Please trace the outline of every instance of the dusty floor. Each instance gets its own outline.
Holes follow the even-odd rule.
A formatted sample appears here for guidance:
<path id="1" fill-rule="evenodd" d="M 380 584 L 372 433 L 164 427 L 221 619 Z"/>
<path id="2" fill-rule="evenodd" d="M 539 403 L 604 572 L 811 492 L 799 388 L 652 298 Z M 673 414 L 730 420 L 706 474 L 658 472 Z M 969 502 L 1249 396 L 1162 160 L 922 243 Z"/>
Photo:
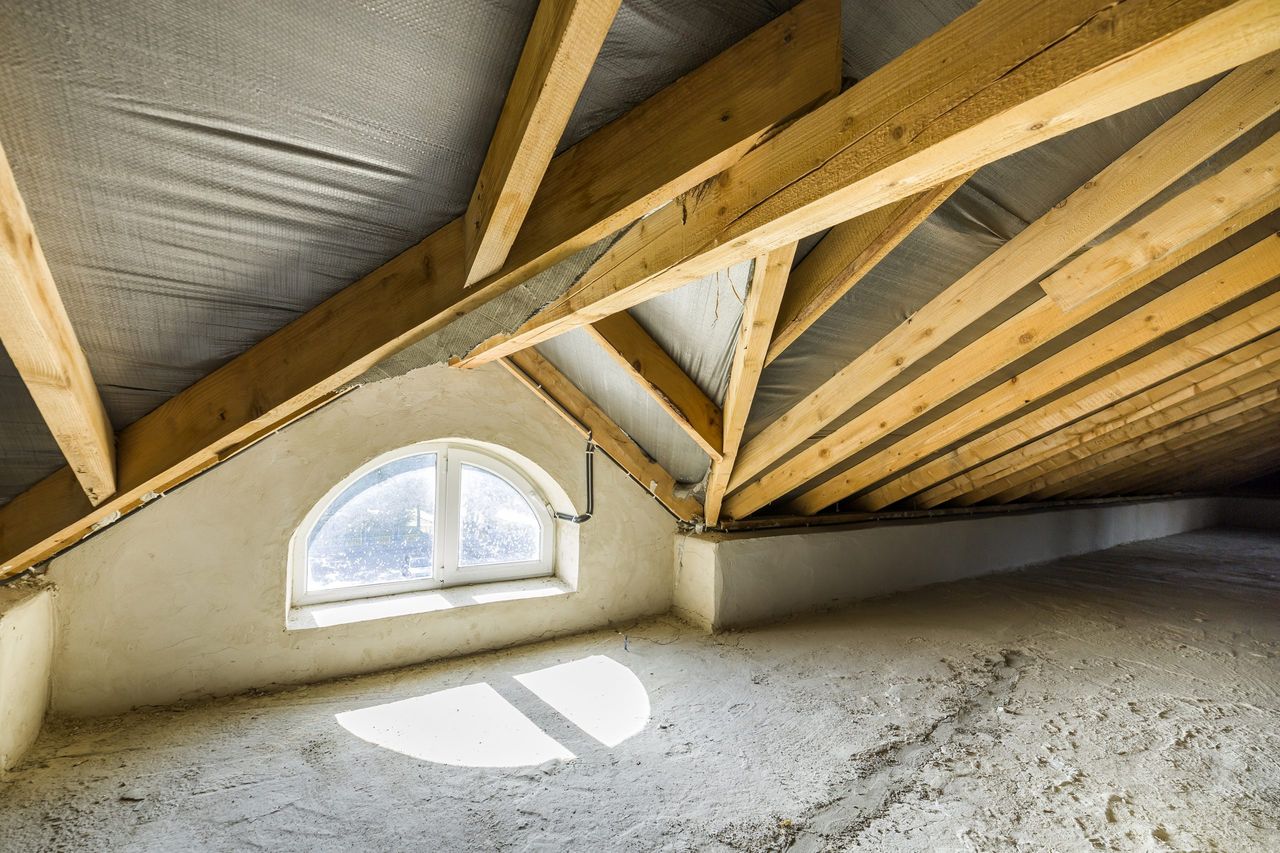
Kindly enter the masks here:
<path id="1" fill-rule="evenodd" d="M 25 764 L 0 785 L 0 848 L 7 850 L 799 850 L 1280 850 L 1280 536 L 1216 530 L 1143 543 L 1011 574 L 929 588 L 814 618 L 709 639 L 669 619 L 576 638 L 508 652 L 285 692 L 49 728 Z M 405 752 L 465 763 L 538 763 L 506 768 L 447 766 Z M 357 712 L 412 698 L 381 718 Z M 349 728 L 401 749 L 378 747 Z"/>

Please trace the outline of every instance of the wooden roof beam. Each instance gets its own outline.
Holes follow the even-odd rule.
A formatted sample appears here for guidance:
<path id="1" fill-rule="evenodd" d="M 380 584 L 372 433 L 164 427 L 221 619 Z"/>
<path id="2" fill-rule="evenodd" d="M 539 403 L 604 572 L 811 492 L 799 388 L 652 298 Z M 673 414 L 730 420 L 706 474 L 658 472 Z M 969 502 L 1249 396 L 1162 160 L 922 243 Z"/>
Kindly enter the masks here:
<path id="1" fill-rule="evenodd" d="M 871 270 L 967 181 L 972 173 L 966 173 L 929 190 L 863 214 L 833 227 L 795 268 L 787 284 L 765 363 L 770 364 L 807 329 L 865 277 Z"/>
<path id="2" fill-rule="evenodd" d="M 1268 56 L 1234 72 L 1148 136 L 942 292 L 769 425 L 744 447 L 729 490 L 735 491 L 913 365 L 926 358 L 947 341 L 1048 272 L 1258 122 L 1280 108 L 1280 87 L 1277 83 L 1280 56 Z"/>
<path id="3" fill-rule="evenodd" d="M 1275 368 L 1280 359 L 1280 353 L 1274 350 L 1260 358 L 1262 366 L 1247 370 L 1245 366 L 1227 370 L 1208 380 L 1186 386 L 1159 403 L 1142 406 L 1113 428 L 1088 440 L 1071 443 L 1043 461 L 1019 470 L 1009 478 L 1009 483 L 993 497 L 996 503 L 1006 503 L 1070 478 L 1073 465 L 1099 455 L 1117 446 L 1161 431 L 1172 425 L 1220 407 L 1280 381 L 1280 373 Z"/>
<path id="4" fill-rule="evenodd" d="M 1065 312 L 1047 295 L 765 475 L 729 498 L 733 508 L 748 513 L 797 488 L 987 377 L 1075 327 L 1280 205 L 1280 136 L 1267 141 L 1217 175 L 1184 192 L 1111 239 L 1122 239 L 1135 230 L 1149 235 L 1151 250 L 1140 262 L 1117 271 L 1115 283 L 1075 309 Z M 961 409 L 976 420 L 962 421 L 955 412 L 947 416 L 948 430 L 935 423 L 805 493 L 796 503 L 801 512 L 815 512 L 841 498 L 856 493 L 956 441 L 988 422 L 979 418 L 971 404 Z M 1048 391 L 1010 385 L 997 388 L 1004 397 L 998 402 L 989 394 L 979 399 L 1008 415 Z M 1137 340 L 1152 340 L 1151 324 L 1136 316 L 1136 338 L 1114 340 L 1111 351 L 1092 350 L 1087 361 L 1114 360 Z M 1194 221 L 1196 236 L 1169 246 L 1158 240 L 1166 221 Z M 1108 252 L 1109 240 L 1073 260 L 1054 275 L 1069 272 L 1074 265 L 1090 263 L 1094 254 Z M 1076 371 L 1087 362 L 1066 365 Z"/>
<path id="5" fill-rule="evenodd" d="M 1219 358 L 1280 326 L 1280 295 L 1269 296 L 1186 336 L 1083 387 L 1040 406 L 998 430 L 984 434 L 876 489 L 873 493 L 887 505 L 922 491 L 911 503 L 918 508 L 931 508 L 959 498 L 968 503 L 967 499 L 1007 471 L 1006 454 L 1131 395 L 1211 359 Z"/>
<path id="6" fill-rule="evenodd" d="M 466 357 L 471 362 L 489 361 L 607 316 L 704 276 L 940 184 L 1037 143 L 1280 49 L 1280 8 L 1271 0 L 1198 0 L 1173 4 L 1156 0 L 1060 0 L 1049 5 L 1032 0 L 987 0 L 827 103 L 780 131 L 710 184 L 655 213 L 625 235 L 569 291 L 512 333 L 488 340 Z"/>
<path id="7" fill-rule="evenodd" d="M 588 327 L 588 331 L 608 356 L 625 370 L 638 384 L 713 461 L 722 457 L 722 417 L 720 409 L 629 313 L 620 312 Z"/>
<path id="8" fill-rule="evenodd" d="M 1145 304 L 1119 320 L 1069 346 L 877 454 L 802 494 L 793 503 L 793 509 L 810 514 L 907 468 L 927 456 L 968 437 L 1083 378 L 1144 345 L 1155 342 L 1164 335 L 1261 287 L 1280 272 L 1280 236 L 1271 235 L 1243 252 Z M 922 378 L 964 370 L 976 354 L 968 347 Z M 1099 307 L 1093 300 L 1064 315 L 1074 325 L 1093 315 Z M 1008 339 L 999 332 L 979 340 L 971 349 L 980 350 L 983 344 L 1004 346 Z M 1132 290 L 1102 292 L 1095 299 L 1110 305 Z M 867 497 L 857 502 L 859 509 L 877 508 L 881 497 Z"/>
<path id="9" fill-rule="evenodd" d="M 1216 410 L 1191 418 L 1163 431 L 1142 437 L 1082 463 L 1071 479 L 1035 492 L 1029 499 L 1036 500 L 1085 495 L 1125 493 L 1138 478 L 1145 477 L 1150 466 L 1161 466 L 1185 449 L 1197 447 L 1233 431 L 1246 429 L 1270 420 L 1280 408 L 1280 386 L 1274 386 L 1233 402 Z"/>
<path id="10" fill-rule="evenodd" d="M 438 330 L 723 170 L 754 146 L 777 125 L 839 91 L 840 45 L 839 5 L 831 0 L 806 0 L 553 159 L 502 269 L 471 288 L 465 287 L 464 218 L 458 218 L 213 372 L 124 430 L 117 438 L 118 493 L 95 508 L 80 494 L 70 468 L 58 471 L 0 508 L 0 577 L 12 574 L 82 539 L 100 520 L 137 508 L 142 496 L 179 483 L 217 461 L 222 452 L 314 405 L 392 354 Z"/>
<path id="11" fill-rule="evenodd" d="M 1111 405 L 1102 406 L 1088 416 L 1027 442 L 1011 452 L 1001 455 L 929 492 L 914 504 L 936 506 L 945 494 L 958 505 L 970 507 L 1051 469 L 1051 462 L 1070 449 L 1079 447 L 1143 417 L 1150 410 L 1176 405 L 1188 397 L 1220 386 L 1280 359 L 1280 333 L 1273 333 L 1265 338 L 1227 353 Z M 1054 399 L 1031 414 L 1072 409 L 1078 392 L 1069 399 Z M 996 431 L 999 436 L 1025 436 L 1023 426 L 1015 423 Z M 1280 295 L 1272 295 L 1273 321 L 1280 328 Z M 1112 377 L 1106 376 L 1088 386 L 1095 393 Z M 1131 374 L 1130 365 L 1120 370 L 1122 383 Z M 1184 338 L 1157 353 L 1184 343 Z"/>
<path id="12" fill-rule="evenodd" d="M 738 338 L 732 358 L 724 408 L 724 454 L 721 460 L 713 460 L 708 476 L 705 502 L 705 522 L 710 525 L 719 524 L 721 507 L 761 374 L 767 359 L 766 355 L 777 315 L 791 274 L 796 245 L 792 243 L 756 259 L 745 301 Z"/>
<path id="13" fill-rule="evenodd" d="M 678 484 L 658 463 L 653 460 L 612 420 L 550 362 L 534 350 L 527 350 L 501 362 L 514 376 L 586 434 L 625 471 L 679 519 L 690 522 L 702 514 L 702 505 L 693 498 L 679 494 Z"/>
<path id="14" fill-rule="evenodd" d="M 467 287 L 498 271 L 505 262 L 572 113 L 619 6 L 621 0 L 540 0 L 465 216 L 465 282 Z"/>
<path id="15" fill-rule="evenodd" d="M 48 265 L 3 148 L 0 148 L 0 338 L 89 503 L 97 506 L 116 491 L 115 435 L 92 374 Z"/>

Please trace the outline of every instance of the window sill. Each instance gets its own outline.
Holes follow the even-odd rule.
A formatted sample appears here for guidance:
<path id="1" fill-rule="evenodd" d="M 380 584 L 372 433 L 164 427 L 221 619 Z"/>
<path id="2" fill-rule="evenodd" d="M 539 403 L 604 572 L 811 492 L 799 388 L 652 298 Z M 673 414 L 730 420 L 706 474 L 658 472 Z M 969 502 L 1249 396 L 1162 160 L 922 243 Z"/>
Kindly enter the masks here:
<path id="1" fill-rule="evenodd" d="M 568 595 L 575 589 L 556 576 L 478 584 L 434 590 L 427 590 L 339 602 L 307 605 L 288 609 L 286 631 L 315 629 L 402 616 L 422 614 L 510 601 Z"/>

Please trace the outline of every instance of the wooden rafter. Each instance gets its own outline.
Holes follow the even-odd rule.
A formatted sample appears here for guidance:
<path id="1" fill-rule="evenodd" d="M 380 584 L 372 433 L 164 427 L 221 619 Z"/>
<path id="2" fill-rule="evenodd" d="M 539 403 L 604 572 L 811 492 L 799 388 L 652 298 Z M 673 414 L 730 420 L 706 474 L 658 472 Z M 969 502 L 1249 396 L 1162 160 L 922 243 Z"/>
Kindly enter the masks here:
<path id="1" fill-rule="evenodd" d="M 674 515 L 683 521 L 691 522 L 702 513 L 702 506 L 693 498 L 679 494 L 676 481 L 652 459 L 612 420 L 550 362 L 535 351 L 528 350 L 501 362 L 514 376 L 591 436 L 593 441 Z"/>
<path id="2" fill-rule="evenodd" d="M 995 431 L 987 433 L 869 493 L 869 503 L 888 505 L 932 485 L 912 502 L 918 508 L 930 508 L 951 501 L 967 506 L 987 499 L 1012 483 L 1004 481 L 1067 443 L 1091 434 L 1095 417 L 1108 424 L 1118 405 L 1146 394 L 1157 394 L 1160 384 L 1195 386 L 1202 376 L 1243 365 L 1256 364 L 1269 345 L 1280 346 L 1280 340 L 1246 343 L 1271 329 L 1280 328 L 1280 294 L 1274 294 L 1178 340 L 1071 393 L 1054 399 Z"/>
<path id="3" fill-rule="evenodd" d="M 1125 443 L 1081 462 L 1069 472 L 1071 477 L 1033 492 L 1030 499 L 1041 500 L 1088 491 L 1100 483 L 1105 483 L 1106 492 L 1124 492 L 1130 488 L 1128 480 L 1133 471 L 1153 462 L 1158 465 L 1163 458 L 1236 430 L 1240 430 L 1272 417 L 1280 399 L 1280 388 L 1274 385 L 1214 410 L 1183 421 L 1173 426 Z"/>
<path id="4" fill-rule="evenodd" d="M 833 227 L 795 268 L 787 284 L 766 358 L 766 365 L 773 361 L 913 231 L 939 206 L 966 182 L 971 174 L 964 174 L 934 188 L 866 213 Z"/>
<path id="5" fill-rule="evenodd" d="M 1273 75 L 1280 67 L 1280 57 L 1270 56 L 1234 72 L 1156 130 L 947 288 L 904 322 L 771 423 L 743 448 L 730 489 L 736 490 L 913 365 L 932 354 L 948 340 L 1024 289 L 1252 126 L 1280 107 L 1280 90 Z"/>
<path id="6" fill-rule="evenodd" d="M 1232 487 L 1280 469 L 1280 445 L 1236 432 L 1231 433 L 1232 443 L 1219 447 L 1212 448 L 1211 452 L 1182 455 L 1167 467 L 1158 482 L 1153 476 L 1146 482 L 1164 484 L 1171 491 L 1220 489 Z M 1278 423 L 1261 424 L 1261 435 L 1265 437 L 1268 429 L 1275 430 Z M 1134 488 L 1142 488 L 1144 484 L 1139 482 Z"/>
<path id="7" fill-rule="evenodd" d="M 1082 441 L 1072 442 L 1041 462 L 1020 469 L 994 496 L 995 502 L 1006 503 L 1070 478 L 1074 464 L 1100 455 L 1125 442 L 1159 432 L 1169 426 L 1220 407 L 1280 381 L 1280 372 L 1274 368 L 1280 360 L 1280 352 L 1273 350 L 1259 359 L 1263 365 L 1241 375 L 1243 367 L 1221 371 L 1217 376 L 1180 388 L 1186 394 L 1172 393 L 1157 402 L 1145 402 L 1141 397 L 1133 402 L 1134 409 L 1122 405 L 1111 415 L 1121 420 L 1110 428 Z"/>
<path id="8" fill-rule="evenodd" d="M 714 460 L 722 457 L 722 418 L 720 409 L 628 312 L 621 312 L 588 327 L 588 331 L 608 356 L 626 370 L 642 389 Z"/>
<path id="9" fill-rule="evenodd" d="M 1153 0 L 1060 0 L 1049 5 L 1031 0 L 987 0 L 828 103 L 782 130 L 706 187 L 653 214 L 617 242 L 570 290 L 512 333 L 491 338 L 466 357 L 472 362 L 489 361 L 594 321 L 709 274 L 949 180 L 1012 153 L 1280 49 L 1280 9 L 1270 0 L 1204 0 L 1174 4 Z"/>
<path id="10" fill-rule="evenodd" d="M 756 509 L 802 485 L 1023 356 L 1072 329 L 1280 205 L 1280 187 L 1257 179 L 1258 163 L 1269 163 L 1273 172 L 1280 153 L 1280 139 L 1273 139 L 1210 179 L 1184 192 L 1111 239 L 1124 239 L 1134 229 L 1150 234 L 1153 247 L 1159 245 L 1159 224 L 1170 218 L 1198 218 L 1200 235 L 1167 251 L 1151 251 L 1144 263 L 1119 271 L 1112 285 L 1070 311 L 1062 311 L 1050 296 L 1044 297 L 741 490 L 729 499 L 736 517 Z M 939 421 L 805 493 L 796 503 L 808 514 L 872 485 L 965 435 L 942 428 Z M 1023 384 L 1003 388 L 1004 402 L 992 404 L 995 408 L 1019 407 L 1048 391 Z M 1235 195 L 1237 213 L 1224 220 L 1203 207 L 1229 186 Z M 1124 338 L 1092 338 L 1104 342 L 1117 354 L 1130 351 Z M 1090 263 L 1094 252 L 1108 252 L 1109 240 L 1064 266 Z M 981 424 L 964 422 L 953 412 L 947 422 L 973 431 Z M 1151 333 L 1150 324 L 1137 317 L 1137 332 Z M 1103 349 L 1089 353 L 1095 360 Z"/>
<path id="11" fill-rule="evenodd" d="M 757 387 L 781 301 L 788 282 L 796 249 L 795 244 L 790 244 L 754 260 L 751 282 L 746 296 L 738 338 L 732 358 L 724 409 L 724 457 L 713 461 L 708 476 L 705 503 L 705 520 L 710 526 L 719 523 L 721 506 Z"/>
<path id="12" fill-rule="evenodd" d="M 4 151 L 0 147 L 0 338 L 89 503 L 98 505 L 116 491 L 115 436 L 88 363 L 65 308 Z"/>
<path id="13" fill-rule="evenodd" d="M 1160 296 L 1114 322 L 1031 367 L 1006 382 L 958 408 L 888 448 L 799 496 L 792 504 L 794 510 L 810 514 L 902 470 L 921 459 L 990 426 L 1035 401 L 1046 398 L 1121 357 L 1263 286 L 1280 271 L 1280 236 L 1274 235 Z M 944 363 L 939 369 L 957 370 L 971 354 L 965 350 L 957 354 L 955 364 Z M 1096 313 L 1091 302 L 1075 310 L 1087 316 Z M 1094 299 L 1112 296 L 1115 302 L 1125 294 L 1107 290 Z"/>
<path id="14" fill-rule="evenodd" d="M 540 0 L 528 35 L 466 213 L 466 244 L 465 281 L 468 286 L 499 270 L 505 262 L 563 133 L 619 6 L 621 0 Z"/>
<path id="15" fill-rule="evenodd" d="M 217 461 L 223 452 L 313 406 L 391 354 L 440 329 L 726 168 L 781 122 L 839 91 L 839 7 L 830 0 L 807 0 L 553 159 L 503 268 L 471 288 L 465 288 L 464 222 L 461 217 L 289 324 L 122 431 L 117 442 L 118 492 L 96 508 L 84 500 L 69 469 L 58 471 L 0 508 L 0 576 L 11 574 L 80 540 L 102 519 L 137 508 L 143 495 L 175 485 Z"/>

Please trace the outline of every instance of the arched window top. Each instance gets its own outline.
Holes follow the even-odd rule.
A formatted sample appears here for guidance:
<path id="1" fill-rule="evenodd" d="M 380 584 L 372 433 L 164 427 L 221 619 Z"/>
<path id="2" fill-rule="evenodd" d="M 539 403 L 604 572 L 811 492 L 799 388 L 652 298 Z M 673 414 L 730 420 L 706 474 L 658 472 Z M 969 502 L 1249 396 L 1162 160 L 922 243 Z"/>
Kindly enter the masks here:
<path id="1" fill-rule="evenodd" d="M 548 502 L 528 478 L 512 464 L 471 445 L 448 441 L 416 444 L 381 455 L 360 467 L 335 487 L 312 509 L 293 538 L 291 553 L 292 600 L 295 605 L 342 600 L 480 582 L 552 575 L 555 527 Z"/>

